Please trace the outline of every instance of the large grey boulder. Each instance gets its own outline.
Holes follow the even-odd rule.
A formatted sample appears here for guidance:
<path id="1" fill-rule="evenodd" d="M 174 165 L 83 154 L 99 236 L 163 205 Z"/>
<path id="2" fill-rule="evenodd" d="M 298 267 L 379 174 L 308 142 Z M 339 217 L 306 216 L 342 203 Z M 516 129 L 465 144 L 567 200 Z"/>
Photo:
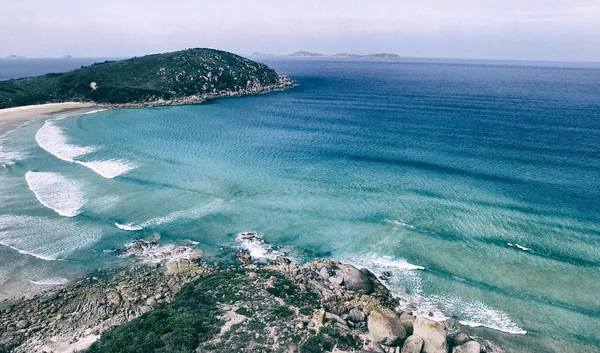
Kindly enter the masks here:
<path id="1" fill-rule="evenodd" d="M 398 314 L 391 310 L 387 309 L 380 309 L 374 310 L 369 315 L 367 324 L 369 332 L 374 341 L 383 345 L 392 347 L 400 345 L 406 337 L 406 332 Z"/>
<path id="2" fill-rule="evenodd" d="M 412 335 L 407 338 L 402 348 L 401 353 L 420 353 L 424 343 L 422 338 L 418 336 L 414 335 Z"/>
<path id="3" fill-rule="evenodd" d="M 423 353 L 447 353 L 446 333 L 442 324 L 419 316 L 413 323 L 413 334 L 422 338 L 424 342 L 423 349 Z"/>
<path id="4" fill-rule="evenodd" d="M 373 292 L 373 287 L 371 282 L 368 276 L 364 273 L 355 267 L 351 265 L 339 263 L 340 264 L 336 264 L 337 269 L 334 269 L 336 276 L 343 278 L 343 284 L 346 289 L 349 290 L 364 294 L 369 294 Z"/>
<path id="5" fill-rule="evenodd" d="M 480 353 L 481 351 L 481 347 L 479 343 L 475 341 L 470 341 L 461 345 L 455 346 L 452 351 L 452 353 Z"/>

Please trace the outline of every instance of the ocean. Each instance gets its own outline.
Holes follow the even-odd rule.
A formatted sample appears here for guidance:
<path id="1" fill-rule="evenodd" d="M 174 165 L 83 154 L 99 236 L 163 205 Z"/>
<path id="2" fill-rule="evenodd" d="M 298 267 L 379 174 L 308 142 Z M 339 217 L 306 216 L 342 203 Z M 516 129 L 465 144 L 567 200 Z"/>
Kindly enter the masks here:
<path id="1" fill-rule="evenodd" d="M 389 60 L 261 57 L 257 59 L 291 77 L 298 86 L 284 91 L 249 97 L 217 100 L 196 105 L 98 111 L 24 123 L 0 137 L 0 299 L 63 284 L 97 268 L 115 266 L 131 260 L 112 251 L 137 238 L 159 235 L 162 244 L 191 245 L 203 250 L 208 261 L 230 261 L 238 233 L 256 230 L 272 248 L 253 249 L 253 255 L 265 257 L 277 250 L 300 262 L 326 256 L 390 275 L 388 286 L 408 298 L 403 307 L 436 319 L 453 318 L 474 328 L 476 334 L 496 340 L 510 352 L 600 352 L 600 100 L 600 64 L 543 63 L 430 59 Z M 5 60 L 0 60 L 0 78 L 5 79 L 71 69 L 102 59 Z"/>

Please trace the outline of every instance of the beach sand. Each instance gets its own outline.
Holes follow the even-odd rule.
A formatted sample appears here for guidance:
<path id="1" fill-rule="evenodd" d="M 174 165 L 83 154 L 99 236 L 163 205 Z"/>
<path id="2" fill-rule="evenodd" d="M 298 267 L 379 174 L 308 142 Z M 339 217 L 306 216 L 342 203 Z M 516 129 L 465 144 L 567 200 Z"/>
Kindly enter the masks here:
<path id="1" fill-rule="evenodd" d="M 64 103 L 53 103 L 38 105 L 34 105 L 11 108 L 4 109 L 0 109 L 0 135 L 17 125 L 21 122 L 32 119 L 48 117 L 60 114 L 69 113 L 81 110 L 82 111 L 88 110 L 97 106 L 93 103 L 66 102 Z"/>

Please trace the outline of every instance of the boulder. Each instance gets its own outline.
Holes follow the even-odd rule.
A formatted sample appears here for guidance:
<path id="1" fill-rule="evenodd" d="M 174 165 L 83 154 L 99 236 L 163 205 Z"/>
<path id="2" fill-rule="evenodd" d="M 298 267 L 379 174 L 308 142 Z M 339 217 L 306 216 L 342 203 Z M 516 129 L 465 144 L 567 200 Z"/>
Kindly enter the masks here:
<path id="1" fill-rule="evenodd" d="M 29 326 L 29 322 L 26 320 L 22 320 L 18 322 L 17 321 L 16 327 L 19 329 L 23 329 Z"/>
<path id="2" fill-rule="evenodd" d="M 447 353 L 446 333 L 442 324 L 419 316 L 413 323 L 413 334 L 422 338 L 424 343 L 423 346 L 423 353 Z"/>
<path id="3" fill-rule="evenodd" d="M 345 288 L 349 290 L 364 294 L 369 294 L 373 292 L 373 287 L 371 282 L 368 276 L 355 267 L 351 265 L 339 263 L 340 264 L 336 264 L 337 269 L 335 269 L 336 276 L 342 277 Z"/>
<path id="4" fill-rule="evenodd" d="M 407 312 L 403 312 L 400 316 L 401 321 L 406 331 L 407 335 L 412 335 L 413 333 L 413 328 L 414 322 L 416 318 L 414 316 Z"/>
<path id="5" fill-rule="evenodd" d="M 475 341 L 469 341 L 465 343 L 454 347 L 452 351 L 452 353 L 480 353 L 481 351 L 481 347 L 479 343 Z"/>
<path id="6" fill-rule="evenodd" d="M 398 314 L 391 310 L 387 309 L 378 309 L 371 312 L 368 318 L 368 322 L 367 324 L 369 332 L 374 341 L 383 345 L 392 347 L 397 346 L 405 340 L 406 336 L 406 332 Z"/>
<path id="7" fill-rule="evenodd" d="M 406 339 L 402 348 L 401 353 L 420 353 L 424 343 L 422 338 L 413 334 Z"/>
<path id="8" fill-rule="evenodd" d="M 362 322 L 366 320 L 366 316 L 365 312 L 358 308 L 354 308 L 352 309 L 351 309 L 348 315 L 348 320 L 352 322 L 357 323 Z"/>
<path id="9" fill-rule="evenodd" d="M 454 346 L 458 346 L 468 342 L 472 340 L 469 335 L 463 332 L 460 332 L 456 334 L 453 339 L 453 344 Z"/>

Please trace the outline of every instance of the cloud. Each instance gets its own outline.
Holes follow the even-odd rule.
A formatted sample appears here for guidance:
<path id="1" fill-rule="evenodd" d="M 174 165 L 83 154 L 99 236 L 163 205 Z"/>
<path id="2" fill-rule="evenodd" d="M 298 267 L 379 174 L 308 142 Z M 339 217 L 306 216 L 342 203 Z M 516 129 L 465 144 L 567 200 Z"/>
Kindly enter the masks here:
<path id="1" fill-rule="evenodd" d="M 164 1 L 150 0 L 123 0 L 86 1 L 64 0 L 20 0 L 4 4 L 0 17 L 0 32 L 13 34 L 0 36 L 0 55 L 56 56 L 68 53 L 80 56 L 127 56 L 199 46 L 209 46 L 244 53 L 256 50 L 283 53 L 302 49 L 329 52 L 343 51 L 364 53 L 374 51 L 396 52 L 402 55 L 478 57 L 494 57 L 530 59 L 600 60 L 600 49 L 593 49 L 600 40 L 600 0 L 507 0 L 501 1 L 479 0 L 425 0 L 419 1 L 397 0 L 374 0 L 367 3 L 359 0 L 306 0 L 302 1 L 238 0 L 205 2 L 177 0 Z"/>

